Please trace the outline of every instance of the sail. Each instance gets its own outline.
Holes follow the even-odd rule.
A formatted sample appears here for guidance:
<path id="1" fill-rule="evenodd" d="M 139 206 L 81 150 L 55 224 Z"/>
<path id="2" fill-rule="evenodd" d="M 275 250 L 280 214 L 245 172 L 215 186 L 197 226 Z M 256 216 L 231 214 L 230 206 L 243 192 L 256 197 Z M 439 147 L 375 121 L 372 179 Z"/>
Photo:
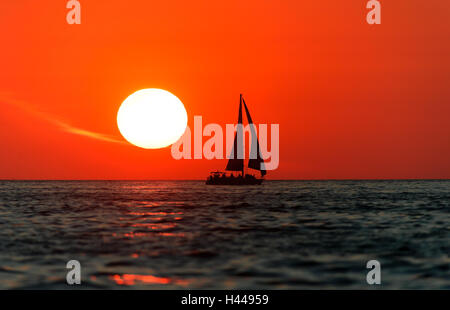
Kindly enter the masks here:
<path id="1" fill-rule="evenodd" d="M 242 171 L 243 173 L 244 167 L 244 160 L 242 155 L 240 160 L 238 157 L 238 140 L 243 144 L 243 132 L 241 128 L 242 126 L 238 126 L 234 140 L 233 148 L 232 149 L 226 169 L 228 171 Z M 242 125 L 242 101 L 243 99 L 241 94 L 240 96 L 239 112 L 238 121 L 238 125 Z M 238 135 L 239 135 L 239 139 L 238 139 Z"/>
<path id="2" fill-rule="evenodd" d="M 251 136 L 251 146 L 250 153 L 251 155 L 248 163 L 248 167 L 252 169 L 259 170 L 263 177 L 266 173 L 265 167 L 264 165 L 264 161 L 261 155 L 260 147 L 259 142 L 257 136 L 255 125 L 253 123 L 248 109 L 244 99 L 242 97 L 242 102 L 244 103 L 244 107 L 246 112 L 247 119 L 250 126 Z"/>

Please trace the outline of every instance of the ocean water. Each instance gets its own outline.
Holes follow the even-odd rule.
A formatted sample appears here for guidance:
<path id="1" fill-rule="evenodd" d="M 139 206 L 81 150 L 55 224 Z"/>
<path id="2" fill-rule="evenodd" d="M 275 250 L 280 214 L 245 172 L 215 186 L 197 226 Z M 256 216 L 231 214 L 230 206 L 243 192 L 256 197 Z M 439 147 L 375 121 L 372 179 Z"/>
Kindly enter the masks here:
<path id="1" fill-rule="evenodd" d="M 66 262 L 77 259 L 81 264 L 82 288 L 102 289 L 374 289 L 366 281 L 366 262 L 375 259 L 381 263 L 381 283 L 377 289 L 450 289 L 450 181 L 267 181 L 262 186 L 240 187 L 212 187 L 198 181 L 0 181 L 0 289 L 73 289 L 66 282 Z"/>

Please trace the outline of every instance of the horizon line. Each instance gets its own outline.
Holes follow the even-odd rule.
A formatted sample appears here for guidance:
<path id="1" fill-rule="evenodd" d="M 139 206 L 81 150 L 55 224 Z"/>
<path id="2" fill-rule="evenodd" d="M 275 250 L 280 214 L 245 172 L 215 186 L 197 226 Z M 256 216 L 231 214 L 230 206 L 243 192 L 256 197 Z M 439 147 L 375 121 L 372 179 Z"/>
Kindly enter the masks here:
<path id="1" fill-rule="evenodd" d="M 450 177 L 446 178 L 322 178 L 286 179 L 263 179 L 267 182 L 268 181 L 450 181 Z M 4 179 L 0 178 L 0 182 L 5 181 L 203 181 L 206 179 L 141 179 L 32 179 Z"/>

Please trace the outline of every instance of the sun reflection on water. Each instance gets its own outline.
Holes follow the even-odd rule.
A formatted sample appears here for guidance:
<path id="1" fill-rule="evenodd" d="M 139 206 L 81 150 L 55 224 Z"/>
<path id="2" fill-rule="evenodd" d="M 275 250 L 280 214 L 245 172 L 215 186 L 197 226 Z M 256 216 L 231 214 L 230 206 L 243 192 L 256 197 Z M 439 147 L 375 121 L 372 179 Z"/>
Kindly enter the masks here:
<path id="1" fill-rule="evenodd" d="M 186 237 L 186 233 L 180 230 L 180 224 L 184 218 L 184 212 L 180 211 L 180 207 L 184 204 L 182 201 L 163 201 L 143 199 L 132 202 L 124 206 L 121 210 L 123 215 L 118 218 L 121 229 L 111 234 L 114 238 L 143 239 L 150 239 L 155 237 L 182 238 Z M 152 208 L 152 211 L 143 210 L 143 208 Z"/>
<path id="2" fill-rule="evenodd" d="M 173 284 L 183 286 L 187 286 L 190 282 L 187 280 L 181 279 L 177 279 L 166 277 L 159 277 L 151 275 L 126 274 L 120 275 L 116 274 L 109 277 L 118 285 L 123 285 L 127 286 L 139 284 L 162 285 Z"/>

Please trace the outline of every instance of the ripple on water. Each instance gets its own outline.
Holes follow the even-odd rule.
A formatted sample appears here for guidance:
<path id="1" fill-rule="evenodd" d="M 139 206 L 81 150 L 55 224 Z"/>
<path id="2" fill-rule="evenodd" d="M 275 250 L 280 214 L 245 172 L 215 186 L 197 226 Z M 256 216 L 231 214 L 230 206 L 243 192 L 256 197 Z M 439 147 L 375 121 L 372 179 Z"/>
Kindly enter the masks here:
<path id="1" fill-rule="evenodd" d="M 383 267 L 384 288 L 450 288 L 450 245 L 450 181 L 268 181 L 259 187 L 206 187 L 202 181 L 39 181 L 20 182 L 0 181 L 0 288 L 65 288 L 65 263 L 74 258 L 82 263 L 84 287 L 93 288 L 244 288 L 367 288 L 365 281 L 365 263 L 372 259 L 379 259 Z"/>

